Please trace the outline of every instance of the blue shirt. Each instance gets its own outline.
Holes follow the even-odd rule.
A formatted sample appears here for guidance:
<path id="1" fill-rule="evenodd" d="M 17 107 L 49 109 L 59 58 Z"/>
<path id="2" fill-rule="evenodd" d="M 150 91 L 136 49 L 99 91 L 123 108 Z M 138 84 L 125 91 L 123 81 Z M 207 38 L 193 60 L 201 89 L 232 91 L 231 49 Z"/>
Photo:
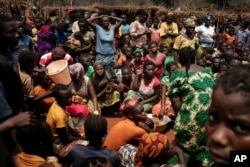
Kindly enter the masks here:
<path id="1" fill-rule="evenodd" d="M 240 42 L 245 46 L 248 46 L 250 43 L 250 31 L 248 29 L 242 30 L 244 29 L 239 29 L 241 30 L 238 30 L 237 36 L 236 40 L 237 38 L 237 43 Z"/>
<path id="2" fill-rule="evenodd" d="M 129 24 L 122 24 L 120 27 L 121 35 L 123 35 L 125 33 L 129 33 L 131 28 Z"/>
<path id="3" fill-rule="evenodd" d="M 2 84 L 0 81 L 0 123 L 1 121 L 1 120 L 11 115 L 12 113 L 12 111 L 10 107 L 7 102 L 5 92 Z"/>
<path id="4" fill-rule="evenodd" d="M 115 151 L 104 148 L 95 148 L 90 146 L 86 146 L 78 144 L 79 145 L 75 145 L 71 151 L 71 153 L 73 160 L 73 166 L 76 167 L 80 167 L 80 164 L 87 159 L 93 157 L 99 157 L 107 159 L 110 161 L 113 167 L 120 167 L 120 159 L 119 155 Z"/>
<path id="5" fill-rule="evenodd" d="M 56 46 L 61 45 L 59 44 L 65 45 L 65 41 L 66 42 L 69 35 L 68 33 L 64 32 L 62 33 L 64 34 L 58 34 L 58 32 L 55 33 L 56 39 Z"/>
<path id="6" fill-rule="evenodd" d="M 111 55 L 115 53 L 114 38 L 115 30 L 115 26 L 112 26 L 108 29 L 104 29 L 100 26 L 96 24 L 96 52 L 103 55 Z"/>
<path id="7" fill-rule="evenodd" d="M 12 50 L 12 54 L 13 56 L 15 61 L 17 62 L 18 60 L 18 58 L 21 52 L 24 51 L 32 51 L 34 48 L 33 41 L 32 43 L 32 38 L 30 36 L 23 34 L 22 34 L 20 38 L 17 46 Z"/>

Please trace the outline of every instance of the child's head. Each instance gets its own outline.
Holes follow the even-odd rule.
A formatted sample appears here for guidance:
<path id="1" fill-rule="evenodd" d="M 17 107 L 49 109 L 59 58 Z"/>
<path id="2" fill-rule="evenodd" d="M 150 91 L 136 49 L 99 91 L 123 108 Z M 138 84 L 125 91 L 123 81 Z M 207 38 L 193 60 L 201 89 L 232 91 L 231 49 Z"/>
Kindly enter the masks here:
<path id="1" fill-rule="evenodd" d="M 237 53 L 241 53 L 243 48 L 243 44 L 240 42 L 239 42 L 235 44 L 235 52 Z"/>
<path id="2" fill-rule="evenodd" d="M 121 14 L 120 18 L 123 19 L 123 24 L 126 24 L 127 22 L 127 16 L 125 14 Z"/>
<path id="3" fill-rule="evenodd" d="M 228 66 L 226 62 L 220 62 L 219 64 L 218 71 L 220 74 L 224 74 L 228 69 Z"/>
<path id="4" fill-rule="evenodd" d="M 133 56 L 135 60 L 135 62 L 141 62 L 141 59 L 143 55 L 143 49 L 139 48 L 136 48 L 133 52 Z"/>
<path id="5" fill-rule="evenodd" d="M 94 63 L 94 72 L 97 77 L 100 77 L 104 75 L 105 73 L 105 66 L 102 62 L 98 61 Z"/>
<path id="6" fill-rule="evenodd" d="M 153 78 L 155 73 L 155 64 L 151 61 L 145 61 L 143 65 L 143 71 L 144 77 L 149 78 Z"/>
<path id="7" fill-rule="evenodd" d="M 18 59 L 20 67 L 21 70 L 26 72 L 27 73 L 31 75 L 33 71 L 36 64 L 36 56 L 34 52 L 28 51 L 22 51 L 19 56 Z"/>
<path id="8" fill-rule="evenodd" d="M 229 165 L 230 150 L 238 150 L 245 151 L 250 150 L 250 113 L 250 88 L 250 65 L 242 65 L 230 70 L 220 77 L 215 86 L 213 92 L 212 97 L 212 101 L 210 106 L 208 118 L 205 126 L 206 130 L 207 144 L 210 151 L 211 156 L 216 166 L 224 166 Z"/>
<path id="9" fill-rule="evenodd" d="M 245 51 L 243 51 L 240 55 L 240 59 L 243 61 L 248 61 L 249 63 L 249 59 L 248 56 L 249 58 L 249 53 Z"/>
<path id="10" fill-rule="evenodd" d="M 153 19 L 152 17 L 153 26 L 156 28 L 158 28 L 160 21 L 158 17 L 154 17 Z"/>
<path id="11" fill-rule="evenodd" d="M 229 26 L 229 32 L 228 30 L 229 35 L 232 35 L 230 36 L 235 35 L 235 30 L 234 26 Z"/>
<path id="12" fill-rule="evenodd" d="M 78 20 L 78 24 L 80 32 L 85 33 L 86 32 L 88 28 L 88 24 L 86 20 L 87 19 L 82 18 Z"/>
<path id="13" fill-rule="evenodd" d="M 149 53 L 149 45 L 148 44 L 144 44 L 142 46 L 144 56 L 145 55 Z"/>
<path id="14" fill-rule="evenodd" d="M 130 80 L 131 78 L 131 70 L 129 66 L 122 66 L 121 70 L 122 76 L 122 78 L 126 80 Z"/>
<path id="15" fill-rule="evenodd" d="M 65 27 L 63 23 L 59 23 L 56 27 L 56 31 L 59 33 L 63 33 L 65 28 Z"/>
<path id="16" fill-rule="evenodd" d="M 175 62 L 170 62 L 166 65 L 166 69 L 168 72 L 170 76 L 174 71 L 176 71 L 178 67 L 178 64 Z"/>
<path id="17" fill-rule="evenodd" d="M 39 86 L 40 84 L 42 88 L 49 88 L 50 84 L 51 86 L 52 81 L 49 77 L 49 76 L 44 73 L 46 72 L 39 72 L 38 75 L 38 80 Z"/>
<path id="18" fill-rule="evenodd" d="M 212 68 L 214 73 L 218 72 L 219 69 L 220 59 L 219 57 L 213 57 L 212 62 Z"/>
<path id="19" fill-rule="evenodd" d="M 107 119 L 106 121 L 105 117 L 98 115 L 89 115 L 86 120 L 84 124 L 85 134 L 86 138 L 89 142 L 89 145 L 96 147 L 101 147 L 107 134 Z"/>
<path id="20" fill-rule="evenodd" d="M 168 55 L 166 54 L 170 52 L 170 48 L 168 47 L 166 43 L 161 43 L 160 45 L 160 49 L 159 49 L 161 53 L 166 53 L 164 54 Z"/>
<path id="21" fill-rule="evenodd" d="M 81 53 L 81 55 L 79 57 L 79 64 L 80 62 L 83 66 L 86 71 L 85 67 L 86 69 L 89 65 L 90 67 L 90 56 L 87 54 Z"/>
<path id="22" fill-rule="evenodd" d="M 144 113 L 144 109 L 142 103 L 140 103 L 140 101 L 136 99 L 130 99 L 132 100 L 125 101 L 125 102 L 121 104 L 120 109 L 121 114 L 124 116 L 125 116 L 131 120 L 137 123 L 138 122 L 143 122 L 147 119 L 147 115 Z"/>
<path id="23" fill-rule="evenodd" d="M 78 40 L 82 41 L 83 39 L 83 34 L 79 31 L 80 32 L 76 32 L 74 33 L 74 37 L 77 41 Z"/>
<path id="24" fill-rule="evenodd" d="M 67 106 L 71 105 L 72 101 L 72 94 L 71 90 L 68 85 L 60 84 L 58 84 L 53 87 L 52 93 L 56 100 L 59 105 L 63 108 L 65 108 Z"/>
<path id="25" fill-rule="evenodd" d="M 155 41 L 151 41 L 149 44 L 149 49 L 152 53 L 156 53 L 158 50 L 158 43 Z"/>
<path id="26" fill-rule="evenodd" d="M 44 158 L 48 157 L 46 156 L 53 152 L 53 140 L 51 130 L 49 125 L 45 122 L 39 122 L 39 121 L 33 126 L 28 126 L 21 128 L 17 129 L 16 136 L 18 142 L 22 148 L 24 153 L 29 154 L 31 154 L 41 156 Z"/>
<path id="27" fill-rule="evenodd" d="M 108 29 L 108 28 L 110 24 L 110 20 L 108 16 L 103 16 L 101 19 L 101 26 L 102 24 L 103 28 Z"/>
<path id="28" fill-rule="evenodd" d="M 229 61 L 228 68 L 231 69 L 232 69 L 236 67 L 237 66 L 238 66 L 242 65 L 242 61 L 238 58 L 233 58 Z"/>
<path id="29" fill-rule="evenodd" d="M 124 51 L 124 56 L 125 54 L 126 58 L 131 58 L 132 56 L 133 48 L 131 46 L 127 46 Z"/>
<path id="30" fill-rule="evenodd" d="M 131 38 L 129 34 L 127 34 L 123 36 L 123 37 L 124 42 L 123 40 L 124 44 L 130 44 Z"/>
<path id="31" fill-rule="evenodd" d="M 64 59 L 64 58 L 66 54 L 66 52 L 63 47 L 57 47 L 53 49 L 52 52 L 52 60 L 54 61 L 62 59 Z"/>

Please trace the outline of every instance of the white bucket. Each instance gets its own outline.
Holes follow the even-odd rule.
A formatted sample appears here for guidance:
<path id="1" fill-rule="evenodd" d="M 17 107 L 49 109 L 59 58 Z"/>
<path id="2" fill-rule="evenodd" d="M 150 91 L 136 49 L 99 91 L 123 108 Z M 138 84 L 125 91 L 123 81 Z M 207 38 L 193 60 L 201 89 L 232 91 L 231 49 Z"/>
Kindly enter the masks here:
<path id="1" fill-rule="evenodd" d="M 53 61 L 47 66 L 45 70 L 47 76 L 48 75 L 54 83 L 58 84 L 62 84 L 69 85 L 71 82 L 71 78 L 68 67 L 68 62 L 65 60 L 56 60 L 58 61 Z"/>

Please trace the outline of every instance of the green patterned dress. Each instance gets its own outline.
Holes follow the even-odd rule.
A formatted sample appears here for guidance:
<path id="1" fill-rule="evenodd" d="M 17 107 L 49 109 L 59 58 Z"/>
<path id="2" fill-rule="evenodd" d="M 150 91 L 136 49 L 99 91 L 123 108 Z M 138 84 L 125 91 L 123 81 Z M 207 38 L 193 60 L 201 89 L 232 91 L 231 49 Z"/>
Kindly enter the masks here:
<path id="1" fill-rule="evenodd" d="M 177 115 L 176 120 L 174 127 L 174 130 L 176 137 L 177 142 L 184 148 L 192 153 L 194 157 L 194 159 L 200 161 L 205 166 L 210 166 L 211 160 L 208 153 L 206 145 L 205 134 L 205 129 L 204 125 L 208 116 L 208 109 L 211 101 L 211 97 L 212 89 L 214 85 L 214 79 L 213 74 L 210 68 L 205 68 L 198 72 L 188 72 L 188 78 L 186 72 L 182 71 L 176 71 L 171 75 L 170 79 L 170 83 L 168 92 L 168 96 L 178 93 L 181 98 L 182 105 L 180 110 Z"/>

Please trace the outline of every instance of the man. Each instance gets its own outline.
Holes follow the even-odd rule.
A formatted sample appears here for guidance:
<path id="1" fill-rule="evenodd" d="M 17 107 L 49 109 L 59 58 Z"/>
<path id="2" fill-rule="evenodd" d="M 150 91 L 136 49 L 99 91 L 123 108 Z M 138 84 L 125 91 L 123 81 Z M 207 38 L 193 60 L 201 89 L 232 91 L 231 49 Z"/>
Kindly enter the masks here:
<path id="1" fill-rule="evenodd" d="M 173 14 L 171 13 L 169 13 L 167 17 L 167 18 L 166 20 L 166 15 L 163 15 L 162 18 L 162 24 L 160 26 L 160 31 L 161 43 L 165 43 L 169 47 L 171 43 L 173 43 L 175 39 L 178 35 L 178 28 L 177 24 L 173 22 Z"/>
<path id="2" fill-rule="evenodd" d="M 28 110 L 24 103 L 24 97 L 22 88 L 22 84 L 18 72 L 18 68 L 14 61 L 12 56 L 9 51 L 9 49 L 15 47 L 18 43 L 20 36 L 17 29 L 15 22 L 8 17 L 0 14 L 0 37 L 1 35 L 0 41 L 1 45 L 0 46 L 0 102 L 0 135 L 2 135 L 3 142 L 6 146 L 9 152 L 13 152 L 16 147 L 11 134 L 11 129 L 18 127 L 24 127 L 22 126 L 32 125 L 35 121 L 34 115 L 29 112 L 22 112 Z"/>

